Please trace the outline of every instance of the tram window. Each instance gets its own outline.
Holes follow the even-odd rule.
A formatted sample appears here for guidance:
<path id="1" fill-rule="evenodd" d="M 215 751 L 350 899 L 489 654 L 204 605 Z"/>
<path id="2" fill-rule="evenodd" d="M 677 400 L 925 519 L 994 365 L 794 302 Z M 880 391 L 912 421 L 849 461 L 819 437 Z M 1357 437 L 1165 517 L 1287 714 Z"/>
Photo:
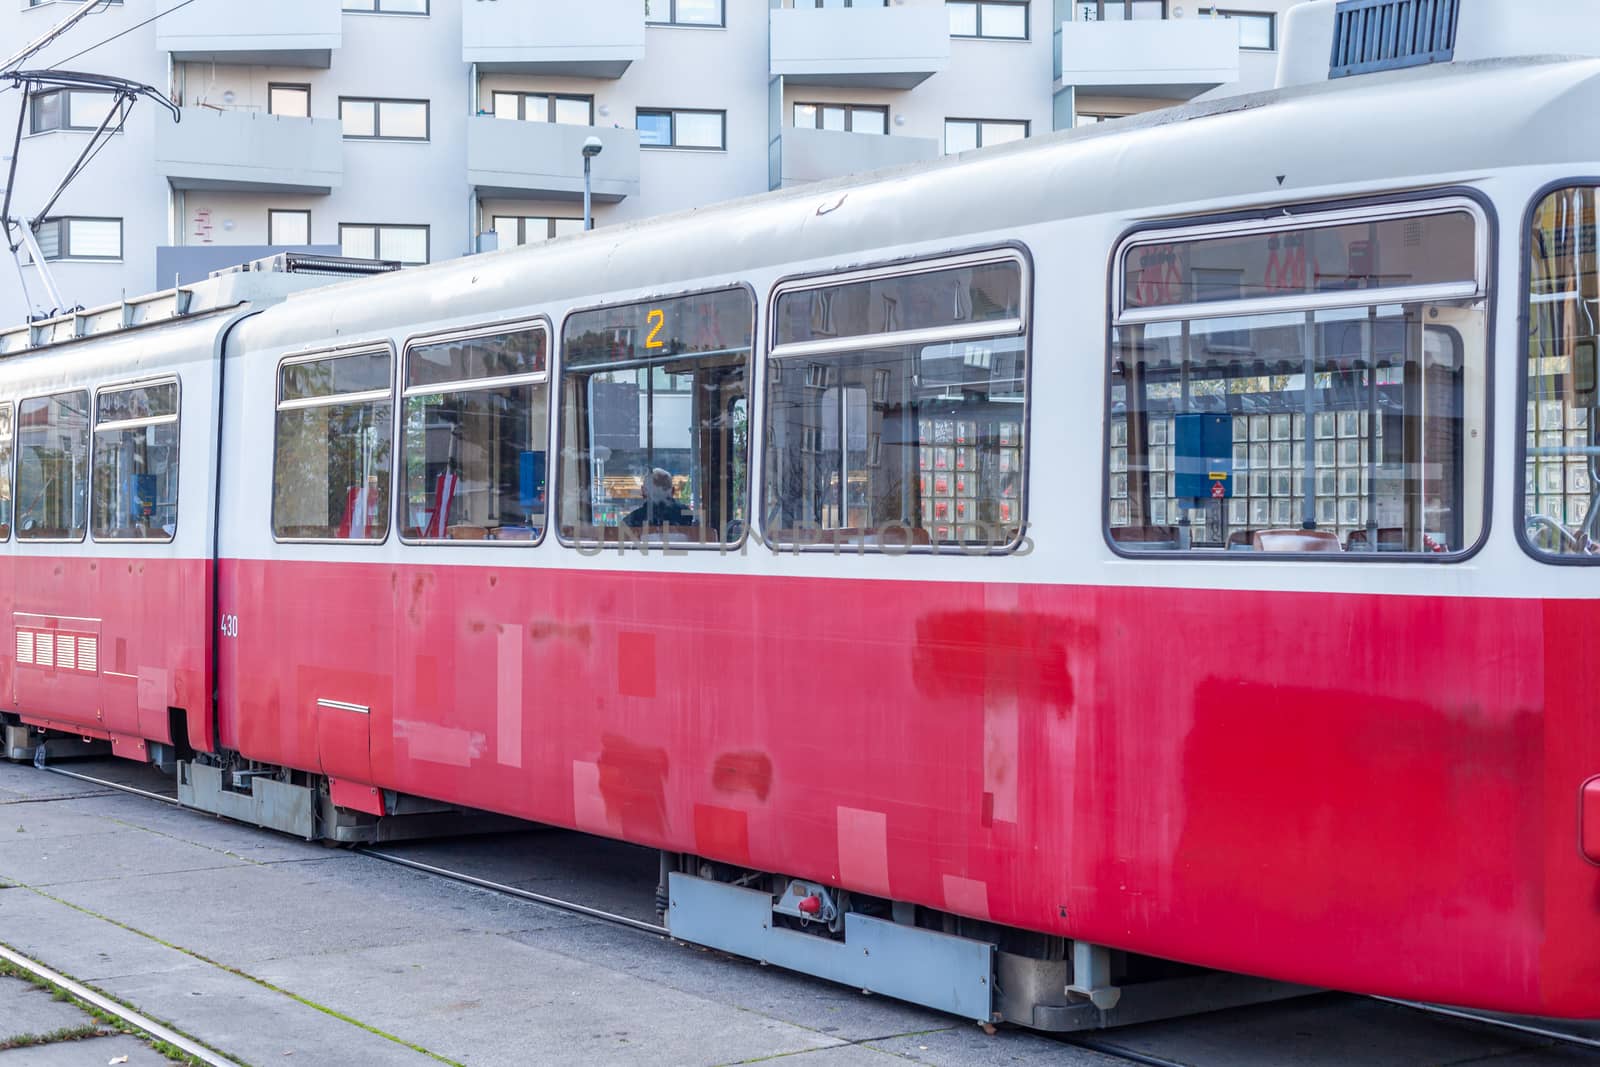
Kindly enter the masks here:
<path id="1" fill-rule="evenodd" d="M 94 436 L 93 535 L 96 540 L 135 541 L 170 541 L 176 532 L 179 465 L 178 383 L 169 381 L 100 390 L 97 396 Z"/>
<path id="2" fill-rule="evenodd" d="M 383 541 L 389 526 L 392 418 L 391 355 L 387 348 L 344 355 L 300 359 L 280 365 L 274 469 L 273 526 L 276 538 L 287 540 Z"/>
<path id="3" fill-rule="evenodd" d="M 769 366 L 769 413 L 766 447 L 766 536 L 775 543 L 800 547 L 822 544 L 867 549 L 1002 547 L 1021 538 L 1026 426 L 1026 290 L 1022 260 L 1002 254 L 823 285 L 810 284 L 780 294 L 776 308 L 775 346 Z"/>
<path id="4" fill-rule="evenodd" d="M 1124 256 L 1125 301 L 1113 338 L 1109 416 L 1107 524 L 1111 541 L 1122 551 L 1303 551 L 1357 553 L 1461 553 L 1476 543 L 1483 530 L 1486 421 L 1486 307 L 1478 266 L 1478 219 L 1466 210 L 1276 231 L 1134 246 Z M 1250 300 L 1233 310 L 1212 286 L 1221 286 Z M 1282 268 L 1281 252 L 1306 249 L 1291 268 Z M 1216 428 L 1211 443 L 1199 448 L 1202 424 Z M 1229 262 L 1225 281 L 1208 274 Z"/>
<path id="5" fill-rule="evenodd" d="M 18 408 L 16 438 L 17 456 L 17 535 L 19 540 L 81 541 L 87 525 L 89 470 L 89 393 L 81 390 L 22 400 Z"/>
<path id="6" fill-rule="evenodd" d="M 405 540 L 457 540 L 530 544 L 542 536 L 546 510 L 547 372 L 547 332 L 542 325 L 527 326 L 415 345 L 407 351 L 402 441 L 405 482 L 402 527 Z"/>
<path id="7" fill-rule="evenodd" d="M 1597 378 L 1597 355 L 1600 351 L 1600 261 L 1597 257 L 1597 217 L 1600 213 L 1600 189 L 1585 185 L 1554 191 L 1536 206 L 1529 235 L 1530 324 L 1525 369 L 1527 388 L 1523 445 L 1523 487 L 1524 543 L 1543 558 L 1568 562 L 1600 562 L 1600 382 Z"/>
<path id="8" fill-rule="evenodd" d="M 746 398 L 754 321 L 754 305 L 748 290 L 738 288 L 573 314 L 563 332 L 562 479 L 560 526 L 562 539 L 598 542 L 734 543 L 742 540 L 746 520 L 749 450 Z"/>
<path id="9" fill-rule="evenodd" d="M 10 540 L 12 525 L 12 469 L 13 447 L 13 405 L 8 401 L 0 404 L 0 541 Z"/>

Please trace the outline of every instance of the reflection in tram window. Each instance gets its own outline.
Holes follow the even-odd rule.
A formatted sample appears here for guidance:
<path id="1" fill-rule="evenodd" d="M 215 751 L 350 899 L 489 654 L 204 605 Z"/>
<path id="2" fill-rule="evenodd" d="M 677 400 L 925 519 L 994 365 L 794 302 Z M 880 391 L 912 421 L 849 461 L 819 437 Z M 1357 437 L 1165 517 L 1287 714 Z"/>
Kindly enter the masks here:
<path id="1" fill-rule="evenodd" d="M 799 289 L 781 294 L 777 304 L 776 343 L 770 368 L 766 533 L 776 543 L 850 545 L 860 548 L 1006 546 L 1020 537 L 1024 462 L 1026 351 L 1023 269 L 1020 260 L 1007 256 L 985 262 Z"/>
<path id="2" fill-rule="evenodd" d="M 561 531 L 562 538 L 619 543 L 649 540 L 690 543 L 732 543 L 743 539 L 748 487 L 747 380 L 755 310 L 748 290 L 731 289 L 573 314 L 564 327 Z"/>
<path id="3" fill-rule="evenodd" d="M 407 351 L 403 433 L 404 494 L 403 525 L 405 539 L 531 543 L 543 533 L 546 509 L 547 335 L 542 325 L 414 346 Z"/>
<path id="4" fill-rule="evenodd" d="M 13 447 L 13 405 L 8 401 L 0 404 L 0 541 L 8 540 L 11 536 L 12 520 L 12 469 Z"/>
<path id="5" fill-rule="evenodd" d="M 275 460 L 273 519 L 275 537 L 287 540 L 381 541 L 388 535 L 392 422 L 391 355 L 385 349 L 340 356 L 305 359 L 285 363 L 280 367 Z"/>
<path id="6" fill-rule="evenodd" d="M 81 390 L 21 401 L 18 408 L 16 442 L 18 452 L 17 477 L 17 535 L 19 540 L 82 540 L 87 524 L 89 469 L 88 393 Z"/>
<path id="7" fill-rule="evenodd" d="M 1593 186 L 1558 190 L 1537 206 L 1530 235 L 1530 327 L 1528 347 L 1523 499 L 1527 543 L 1540 553 L 1568 559 L 1600 560 L 1600 390 L 1597 380 L 1597 353 L 1600 349 L 1600 265 L 1596 255 L 1597 203 L 1600 193 Z"/>
<path id="8" fill-rule="evenodd" d="M 139 541 L 170 541 L 176 532 L 179 467 L 178 385 L 174 380 L 128 387 L 102 390 L 97 396 L 94 435 L 94 483 L 93 534 L 96 540 Z"/>
<path id="9" fill-rule="evenodd" d="M 1110 392 L 1107 519 L 1112 540 L 1122 550 L 1458 553 L 1474 545 L 1483 528 L 1486 330 L 1475 216 L 1464 210 L 1336 224 L 1134 245 L 1123 256 L 1122 308 L 1114 336 Z M 1285 281 L 1284 255 L 1305 266 Z"/>

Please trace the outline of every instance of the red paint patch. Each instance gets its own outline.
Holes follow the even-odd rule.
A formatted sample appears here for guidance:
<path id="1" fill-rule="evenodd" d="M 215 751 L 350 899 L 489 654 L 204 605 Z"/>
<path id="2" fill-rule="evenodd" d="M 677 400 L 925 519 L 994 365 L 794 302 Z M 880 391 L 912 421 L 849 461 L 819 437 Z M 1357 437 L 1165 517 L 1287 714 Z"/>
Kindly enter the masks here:
<path id="1" fill-rule="evenodd" d="M 762 801 L 766 800 L 770 790 L 772 775 L 772 762 L 766 754 L 757 752 L 724 753 L 716 759 L 712 773 L 712 786 L 719 791 L 727 793 L 748 793 Z"/>
<path id="2" fill-rule="evenodd" d="M 618 636 L 618 690 L 621 695 L 645 698 L 654 698 L 656 694 L 656 643 L 654 633 L 622 632 Z"/>
<path id="3" fill-rule="evenodd" d="M 1068 647 L 1081 648 L 1095 639 L 1074 621 L 1037 613 L 994 611 L 960 611 L 930 614 L 918 621 L 912 673 L 919 691 L 944 700 L 953 695 L 981 698 L 987 693 L 1002 693 L 1023 705 L 1045 706 L 1065 713 L 1075 700 L 1073 682 L 1068 666 Z"/>
<path id="4" fill-rule="evenodd" d="M 669 760 L 665 749 L 637 745 L 618 735 L 606 734 L 602 742 L 602 752 L 598 762 L 600 791 L 604 802 L 609 823 L 625 833 L 646 835 L 658 839 L 666 829 L 666 782 Z"/>
<path id="5" fill-rule="evenodd" d="M 697 854 L 725 862 L 747 866 L 751 864 L 750 856 L 748 818 L 746 812 L 710 805 L 696 804 L 694 808 L 694 828 Z"/>

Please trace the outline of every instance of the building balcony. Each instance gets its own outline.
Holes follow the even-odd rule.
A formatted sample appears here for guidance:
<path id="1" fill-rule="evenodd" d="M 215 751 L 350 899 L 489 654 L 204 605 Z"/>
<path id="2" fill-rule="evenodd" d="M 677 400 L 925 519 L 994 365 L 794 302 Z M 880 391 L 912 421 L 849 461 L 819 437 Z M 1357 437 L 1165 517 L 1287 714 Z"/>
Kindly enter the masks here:
<path id="1" fill-rule="evenodd" d="M 566 0 L 462 0 L 462 53 L 464 62 L 477 65 L 480 71 L 611 79 L 621 78 L 630 64 L 645 55 L 645 13 L 641 0 L 586 0 L 582 4 Z"/>
<path id="2" fill-rule="evenodd" d="M 770 11 L 770 74 L 783 77 L 787 84 L 855 88 L 911 89 L 948 66 L 950 58 L 949 18 L 942 4 L 937 6 L 869 7 L 811 9 L 775 9 Z"/>
<path id="3" fill-rule="evenodd" d="M 467 176 L 480 198 L 533 199 L 562 201 L 581 200 L 584 192 L 583 143 L 592 135 L 600 138 L 605 148 L 593 162 L 592 189 L 595 202 L 614 203 L 640 192 L 640 150 L 637 130 L 519 121 L 478 115 L 469 119 L 467 141 Z"/>
<path id="4" fill-rule="evenodd" d="M 782 133 L 781 185 L 785 186 L 833 178 L 934 159 L 942 153 L 939 142 L 933 139 L 800 128 L 785 128 Z"/>
<path id="5" fill-rule="evenodd" d="M 285 117 L 250 111 L 216 111 L 204 108 L 183 108 L 181 123 L 174 124 L 162 118 L 156 125 L 155 167 L 176 189 L 323 195 L 340 186 L 343 178 L 342 125 L 336 120 Z"/>
<path id="6" fill-rule="evenodd" d="M 238 3 L 233 0 L 197 0 L 185 6 L 176 7 L 157 21 L 155 29 L 158 49 L 171 53 L 173 60 L 328 69 L 331 65 L 331 52 L 341 46 L 343 19 L 340 0 L 273 0 L 266 2 Z"/>
<path id="7" fill-rule="evenodd" d="M 1063 22 L 1059 31 L 1056 55 L 1058 88 L 1072 87 L 1098 95 L 1183 100 L 1240 79 L 1238 26 L 1228 20 L 1194 17 L 1185 19 L 1149 19 Z"/>

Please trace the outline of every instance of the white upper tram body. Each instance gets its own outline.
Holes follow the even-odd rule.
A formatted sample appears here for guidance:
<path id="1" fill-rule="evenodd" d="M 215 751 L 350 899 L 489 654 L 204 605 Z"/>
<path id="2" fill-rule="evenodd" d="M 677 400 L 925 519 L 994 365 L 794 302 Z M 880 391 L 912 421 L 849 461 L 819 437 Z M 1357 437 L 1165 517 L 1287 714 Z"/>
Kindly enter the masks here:
<path id="1" fill-rule="evenodd" d="M 737 286 L 752 289 L 756 313 L 750 425 L 764 426 L 774 293 L 789 280 L 884 269 L 982 252 L 1021 256 L 1028 360 L 1026 459 L 1027 550 L 978 554 L 782 552 L 750 539 L 730 551 L 580 553 L 549 535 L 516 558 L 521 566 L 1013 582 L 1560 598 L 1592 596 L 1585 583 L 1531 556 L 1517 541 L 1519 385 L 1524 369 L 1525 221 L 1536 198 L 1555 183 L 1600 177 L 1600 23 L 1582 0 L 1463 0 L 1455 62 L 1329 81 L 1326 61 L 1336 0 L 1316 0 L 1289 13 L 1279 90 L 1177 108 L 882 174 L 808 186 L 556 241 L 333 285 L 247 274 L 203 284 L 188 313 L 129 329 L 85 327 L 96 313 L 0 333 L 0 395 L 13 398 L 176 375 L 182 383 L 183 463 L 179 533 L 170 551 L 192 558 L 210 554 L 211 485 L 221 484 L 217 552 L 223 557 L 387 564 L 424 550 L 391 532 L 380 544 L 280 542 L 272 532 L 274 405 L 283 360 L 370 346 L 389 349 L 398 375 L 409 339 L 520 321 L 544 323 L 549 341 L 549 450 L 556 457 L 563 324 L 574 311 Z M 1476 219 L 1488 348 L 1467 391 L 1487 403 L 1486 418 L 1468 418 L 1467 509 L 1481 508 L 1481 549 L 1439 561 L 1195 556 L 1184 559 L 1114 552 L 1104 529 L 1108 319 L 1121 305 L 1119 249 L 1146 229 L 1181 222 L 1203 236 L 1327 213 L 1353 221 L 1409 204 L 1463 209 Z M 751 507 L 759 527 L 765 477 L 761 434 L 751 434 Z M 482 545 L 430 544 L 433 564 L 482 562 Z M 550 527 L 559 525 L 559 463 L 551 462 Z M 218 419 L 218 355 L 226 364 Z M 48 552 L 12 541 L 5 551 Z"/>

